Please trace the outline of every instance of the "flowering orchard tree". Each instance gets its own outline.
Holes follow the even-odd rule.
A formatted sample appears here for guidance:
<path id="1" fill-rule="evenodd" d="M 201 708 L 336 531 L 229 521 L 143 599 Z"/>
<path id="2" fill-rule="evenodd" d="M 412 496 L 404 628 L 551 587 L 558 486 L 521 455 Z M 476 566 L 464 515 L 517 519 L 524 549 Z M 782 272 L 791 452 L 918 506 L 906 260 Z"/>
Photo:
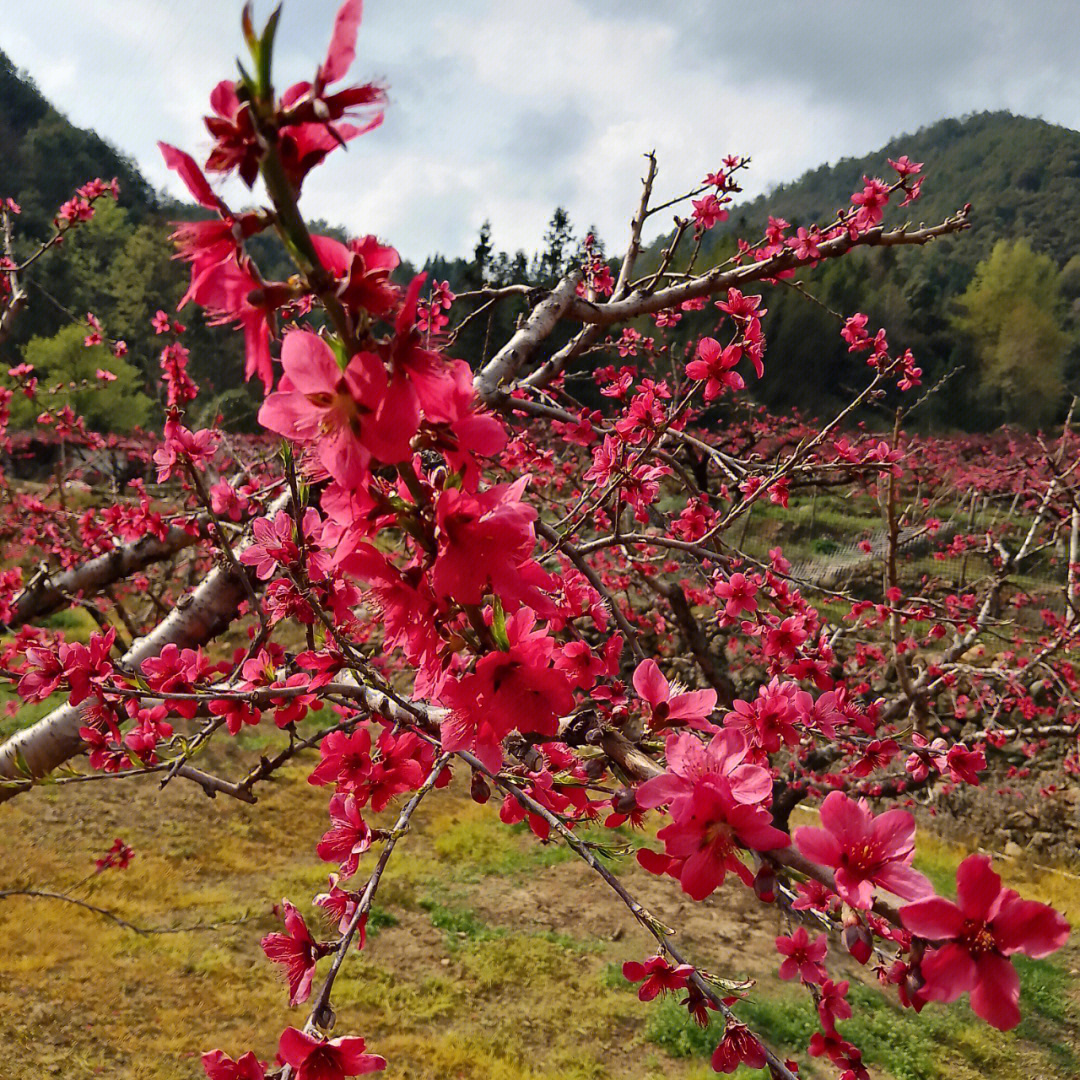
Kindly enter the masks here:
<path id="1" fill-rule="evenodd" d="M 310 783 L 327 789 L 329 823 L 312 857 L 333 866 L 328 892 L 283 903 L 284 927 L 261 941 L 300 1012 L 268 1066 L 245 1046 L 207 1050 L 202 1063 L 211 1080 L 336 1080 L 385 1067 L 357 1035 L 331 1036 L 335 979 L 358 947 L 385 868 L 426 798 L 463 772 L 478 803 L 500 795 L 500 818 L 573 850 L 632 912 L 653 952 L 623 969 L 645 1001 L 676 991 L 694 1020 L 727 1022 L 711 1065 L 726 1073 L 743 1064 L 792 1080 L 797 1055 L 827 1056 L 846 1080 L 869 1074 L 845 1034 L 848 983 L 831 978 L 833 956 L 848 952 L 913 1011 L 969 993 L 973 1013 L 1000 1030 L 1020 1022 L 1014 953 L 1043 958 L 1064 944 L 1070 928 L 1055 910 L 1006 890 L 984 854 L 962 861 L 953 903 L 915 869 L 914 794 L 979 783 L 990 755 L 1011 748 L 1076 764 L 1076 457 L 1062 437 L 961 444 L 906 436 L 900 418 L 918 404 L 919 366 L 858 313 L 836 318 L 865 385 L 830 423 L 772 419 L 737 402 L 767 361 L 761 321 L 770 289 L 805 287 L 794 275 L 867 246 L 924 245 L 968 228 L 969 207 L 934 225 L 883 224 L 886 211 L 918 200 L 922 164 L 890 160 L 893 180 L 869 179 L 832 221 L 795 231 L 778 219 L 721 265 L 696 270 L 703 234 L 727 217 L 745 159 L 731 156 L 684 196 L 657 200 L 652 154 L 624 256 L 606 262 L 590 237 L 579 262 L 548 291 L 512 283 L 455 297 L 445 282 L 397 281 L 398 253 L 370 235 L 346 243 L 310 232 L 298 205 L 307 173 L 384 119 L 382 87 L 346 84 L 361 15 L 361 0 L 346 0 L 314 77 L 276 94 L 271 79 L 276 13 L 259 34 L 246 10 L 242 28 L 251 59 L 210 94 L 212 151 L 202 167 L 180 148 L 161 146 L 165 159 L 209 215 L 178 227 L 173 238 L 192 275 L 185 301 L 242 330 L 247 374 L 265 389 L 257 439 L 185 427 L 185 410 L 197 396 L 174 315 L 158 313 L 167 416 L 160 439 L 121 449 L 156 466 L 156 498 L 141 483 L 102 509 L 69 509 L 62 495 L 110 446 L 23 367 L 11 370 L 12 389 L 40 402 L 42 418 L 72 450 L 53 502 L 7 488 L 3 516 L 12 561 L 0 578 L 4 676 L 27 705 L 62 695 L 61 704 L 0 746 L 0 801 L 99 775 L 119 783 L 149 774 L 252 803 L 262 783 L 295 757 L 311 761 Z M 662 823 L 637 861 L 694 901 L 744 887 L 787 914 L 791 932 L 776 939 L 779 977 L 803 984 L 821 1020 L 808 1046 L 771 1047 L 740 1020 L 740 988 L 685 955 L 660 915 L 645 909 L 608 866 L 621 847 L 582 840 L 580 824 L 636 825 Z M 774 549 L 763 559 L 745 551 L 745 524 L 755 507 L 787 508 L 791 493 L 828 489 L 875 501 L 884 525 L 856 582 L 813 582 Z M 197 753 L 258 724 L 281 732 L 279 747 L 229 778 L 197 767 Z M 905 552 L 921 541 L 943 555 L 983 554 L 991 571 L 959 590 L 931 574 L 904 586 Z M 1017 576 L 1072 530 L 1063 606 L 1034 613 Z M 511 338 L 485 357 L 454 355 L 463 324 L 498 305 L 526 301 Z M 1014 513 L 980 536 L 934 516 L 962 490 L 1011 502 Z M 296 264 L 288 281 L 265 281 L 244 243 L 272 229 Z M 83 644 L 33 624 L 70 604 L 89 610 L 102 629 Z M 27 300 L 10 242 L 18 208 L 6 204 L 3 329 Z M 656 213 L 675 207 L 675 229 L 656 266 L 639 270 L 642 229 Z M 61 209 L 45 253 L 112 191 L 93 181 Z M 234 173 L 265 192 L 265 206 L 234 213 L 206 177 Z M 885 438 L 844 423 L 888 392 L 903 401 Z M 663 334 L 693 311 L 712 326 L 684 355 Z M 566 376 L 576 371 L 598 390 L 603 407 L 581 405 Z M 803 801 L 821 805 L 819 825 L 791 828 L 791 812 Z M 98 870 L 127 864 L 132 851 L 119 839 Z M 398 804 L 393 828 L 373 828 L 364 817 Z M 328 917 L 328 939 L 312 932 L 310 903 Z M 231 627 L 233 650 L 211 644 Z M 67 764 L 86 754 L 89 774 Z"/>

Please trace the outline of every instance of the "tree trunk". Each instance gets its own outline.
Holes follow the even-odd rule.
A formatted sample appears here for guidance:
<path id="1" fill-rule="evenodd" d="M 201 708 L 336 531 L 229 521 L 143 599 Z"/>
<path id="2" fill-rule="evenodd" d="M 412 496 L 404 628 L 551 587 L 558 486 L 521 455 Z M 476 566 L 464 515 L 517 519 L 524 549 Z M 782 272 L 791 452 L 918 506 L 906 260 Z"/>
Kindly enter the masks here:
<path id="1" fill-rule="evenodd" d="M 240 602 L 247 597 L 244 583 L 230 568 L 219 566 L 214 569 L 195 590 L 181 599 L 167 617 L 146 636 L 136 641 L 122 658 L 122 664 L 138 670 L 145 659 L 157 656 L 167 644 L 175 644 L 181 648 L 195 648 L 211 640 L 221 633 L 237 615 Z M 20 756 L 34 778 L 45 775 L 78 753 L 83 745 L 78 730 L 85 724 L 82 716 L 83 706 L 75 707 L 65 704 L 10 739 L 0 749 L 0 778 L 19 779 L 21 775 L 18 763 Z M 0 786 L 0 804 L 26 788 L 14 785 Z M 286 493 L 279 496 L 267 511 L 270 516 L 287 507 L 290 495 Z M 251 544 L 248 538 L 237 549 L 238 553 Z"/>

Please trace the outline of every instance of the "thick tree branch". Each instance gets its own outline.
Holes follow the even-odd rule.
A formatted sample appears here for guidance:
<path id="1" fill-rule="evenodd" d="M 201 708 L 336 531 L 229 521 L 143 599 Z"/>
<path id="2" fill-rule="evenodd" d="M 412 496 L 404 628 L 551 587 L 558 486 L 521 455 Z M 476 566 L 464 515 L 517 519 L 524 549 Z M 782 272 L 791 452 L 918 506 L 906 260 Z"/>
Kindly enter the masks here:
<path id="1" fill-rule="evenodd" d="M 582 323 L 609 326 L 680 304 L 686 301 L 713 295 L 724 290 L 775 277 L 779 273 L 808 264 L 812 260 L 800 260 L 790 248 L 764 260 L 729 269 L 720 267 L 701 276 L 646 295 L 634 293 L 624 299 L 597 306 L 578 299 L 571 303 L 565 311 L 565 317 Z M 938 225 L 911 230 L 904 226 L 887 231 L 880 225 L 863 233 L 853 240 L 848 233 L 819 244 L 820 258 L 834 258 L 844 254 L 854 247 L 871 246 L 923 245 L 941 236 L 952 234 L 969 228 L 969 207 L 965 208 Z"/>
<path id="2" fill-rule="evenodd" d="M 481 370 L 475 378 L 475 385 L 480 398 L 489 406 L 500 404 L 506 393 L 501 386 L 514 378 L 521 366 L 550 334 L 575 298 L 577 286 L 581 280 L 580 272 L 574 272 L 564 278 L 548 296 L 535 307 L 524 324 Z"/>
<path id="3" fill-rule="evenodd" d="M 44 574 L 34 580 L 21 592 L 12 605 L 12 616 L 5 629 L 11 631 L 26 623 L 69 606 L 73 596 L 89 597 L 143 569 L 199 542 L 202 538 L 199 532 L 173 525 L 163 538 L 148 535 L 133 543 L 122 545 L 79 566 L 56 574 Z"/>
<path id="4" fill-rule="evenodd" d="M 159 655 L 166 645 L 175 644 L 182 648 L 195 648 L 213 639 L 225 629 L 237 615 L 240 602 L 246 598 L 245 586 L 231 568 L 217 566 L 195 590 L 181 599 L 167 617 L 146 636 L 135 642 L 122 658 L 121 665 L 138 671 L 145 660 Z M 32 777 L 42 777 L 79 752 L 83 744 L 78 730 L 84 725 L 83 708 L 65 704 L 10 739 L 0 749 L 0 777 L 17 780 L 25 777 L 19 766 L 21 758 Z M 24 789 L 20 784 L 0 786 L 0 803 Z M 287 506 L 290 495 L 285 493 L 277 498 L 267 512 L 272 516 Z M 250 537 L 238 547 L 242 550 L 251 543 Z"/>

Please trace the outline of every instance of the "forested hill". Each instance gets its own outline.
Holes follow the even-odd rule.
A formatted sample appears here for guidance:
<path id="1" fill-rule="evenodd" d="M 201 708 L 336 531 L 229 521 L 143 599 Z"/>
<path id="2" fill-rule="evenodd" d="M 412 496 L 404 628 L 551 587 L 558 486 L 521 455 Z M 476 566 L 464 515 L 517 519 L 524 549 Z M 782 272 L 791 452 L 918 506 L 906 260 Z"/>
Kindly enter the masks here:
<path id="1" fill-rule="evenodd" d="M 865 311 L 899 348 L 912 347 L 930 385 L 949 372 L 955 373 L 920 409 L 919 423 L 978 430 L 1006 421 L 1032 427 L 1056 423 L 1080 381 L 1080 132 L 999 111 L 946 120 L 897 138 L 871 154 L 820 167 L 754 201 L 735 203 L 730 219 L 707 235 L 696 267 L 703 270 L 733 254 L 736 235 L 754 241 L 762 236 L 770 213 L 797 225 L 829 222 L 861 186 L 862 175 L 893 177 L 886 160 L 904 155 L 925 163 L 923 197 L 904 212 L 893 206 L 886 220 L 936 223 L 971 202 L 973 229 L 924 248 L 870 249 L 802 273 L 809 291 L 837 311 Z M 761 382 L 751 381 L 750 392 L 773 409 L 795 407 L 824 416 L 862 385 L 861 358 L 849 354 L 832 317 L 793 290 L 781 288 L 768 291 L 766 376 Z M 557 209 L 537 254 L 499 252 L 489 229 L 483 230 L 473 260 L 432 258 L 426 268 L 455 287 L 474 287 L 482 278 L 504 284 L 525 275 L 535 284 L 549 284 L 577 250 L 582 233 Z M 707 313 L 685 317 L 672 336 L 682 345 L 712 329 Z M 639 266 L 643 273 L 654 267 L 671 236 L 664 236 L 644 252 Z M 473 324 L 471 346 L 482 349 L 480 328 Z M 623 237 L 603 237 L 614 255 Z"/>
<path id="2" fill-rule="evenodd" d="M 971 202 L 972 230 L 923 248 L 872 249 L 801 274 L 811 292 L 838 311 L 865 310 L 897 346 L 913 348 L 929 384 L 950 371 L 959 371 L 922 409 L 923 423 L 978 429 L 1008 421 L 1036 427 L 1056 423 L 1080 386 L 1080 132 L 1001 111 L 942 121 L 896 139 L 871 154 L 826 165 L 733 210 L 730 220 L 707 235 L 699 267 L 717 263 L 732 252 L 736 235 L 755 240 L 762 235 L 770 213 L 795 225 L 827 224 L 861 186 L 863 175 L 894 179 L 886 160 L 904 155 L 925 163 L 923 196 L 907 209 L 890 208 L 886 222 L 936 223 Z M 829 317 L 792 290 L 780 289 L 769 294 L 770 315 L 765 325 L 773 361 L 754 393 L 773 409 L 795 405 L 823 414 L 849 395 L 861 377 Z"/>
<path id="3" fill-rule="evenodd" d="M 50 233 L 53 215 L 78 187 L 91 178 L 119 179 L 119 204 L 102 201 L 93 220 L 66 238 L 62 250 L 50 252 L 23 275 L 30 299 L 0 350 L 2 370 L 24 359 L 37 367 L 43 385 L 67 384 L 104 365 L 118 377 L 106 390 L 74 400 L 93 426 L 103 430 L 125 430 L 137 423 L 161 423 L 162 410 L 159 356 L 163 343 L 150 324 L 157 309 L 173 310 L 186 289 L 189 268 L 173 258 L 170 222 L 206 216 L 206 211 L 155 192 L 135 164 L 94 132 L 76 127 L 43 96 L 28 75 L 15 69 L 8 56 L 0 52 L 0 197 L 13 197 L 22 209 L 17 221 L 16 254 L 26 256 Z M 191 357 L 189 370 L 203 391 L 193 408 L 193 423 L 208 422 L 221 413 L 228 425 L 253 426 L 260 395 L 243 381 L 243 339 L 229 327 L 208 327 L 193 305 L 183 311 Z M 248 242 L 251 251 L 269 279 L 287 276 L 291 267 L 282 247 L 269 232 Z M 112 339 L 123 339 L 130 349 L 125 359 L 106 357 L 104 348 L 82 349 L 86 326 L 77 324 L 92 311 Z M 13 425 L 34 424 L 40 409 L 20 396 L 13 407 Z M 315 231 L 341 236 L 341 231 L 323 222 L 312 222 Z"/>
<path id="4" fill-rule="evenodd" d="M 987 113 L 936 123 L 865 156 L 820 167 L 758 199 L 736 205 L 730 220 L 707 235 L 698 269 L 727 258 L 737 236 L 760 237 L 770 213 L 797 224 L 831 220 L 866 175 L 890 176 L 886 158 L 906 154 L 925 163 L 924 196 L 907 211 L 914 223 L 939 221 L 969 201 L 973 206 L 973 230 L 922 249 L 873 249 L 804 273 L 808 289 L 837 311 L 865 311 L 898 347 L 912 347 L 930 382 L 962 365 L 962 372 L 920 410 L 923 424 L 984 428 L 1006 420 L 1033 426 L 1055 423 L 1080 382 L 1080 133 L 1006 113 Z M 173 309 L 186 286 L 186 268 L 172 259 L 168 222 L 204 213 L 156 195 L 134 164 L 93 132 L 74 127 L 0 51 L 0 196 L 13 196 L 23 207 L 19 228 L 25 251 L 48 232 L 52 215 L 78 185 L 95 176 L 120 178 L 121 197 L 29 272 L 30 303 L 0 351 L 5 366 L 26 357 L 41 369 L 43 383 L 69 380 L 88 359 L 74 345 L 82 339 L 71 324 L 90 310 L 102 319 L 109 337 L 125 339 L 131 348 L 100 414 L 87 417 L 103 428 L 160 418 L 158 354 L 162 345 L 149 324 L 156 309 Z M 773 409 L 796 407 L 823 416 L 862 382 L 861 358 L 849 356 L 830 317 L 789 288 L 769 291 L 767 375 L 748 389 Z M 487 282 L 550 285 L 579 254 L 583 229 L 558 208 L 534 253 L 503 251 L 486 225 L 470 258 L 430 257 L 424 268 L 459 292 Z M 185 310 L 193 376 L 203 387 L 195 423 L 221 412 L 229 424 L 252 424 L 258 396 L 242 384 L 241 342 L 229 329 L 206 327 L 191 308 Z M 471 322 L 456 344 L 455 353 L 479 364 L 485 351 L 511 331 L 520 309 L 508 303 L 489 316 Z M 287 260 L 268 235 L 252 242 L 253 253 L 270 278 L 287 273 Z M 686 342 L 711 330 L 703 314 L 685 317 L 674 335 Z M 657 257 L 662 240 L 642 257 L 643 270 Z M 603 237 L 613 255 L 624 237 Z M 14 421 L 32 423 L 35 415 L 25 409 Z M 321 221 L 316 230 L 337 232 Z"/>
<path id="5" fill-rule="evenodd" d="M 895 179 L 886 161 L 906 153 L 912 160 L 924 162 L 926 178 L 921 199 L 909 209 L 914 221 L 937 222 L 969 201 L 974 207 L 973 231 L 953 253 L 961 263 L 971 266 L 988 255 L 996 239 L 1026 237 L 1035 251 L 1049 255 L 1059 267 L 1080 251 L 1080 132 L 1007 112 L 984 112 L 961 119 L 947 119 L 895 139 L 871 154 L 819 167 L 740 208 L 731 221 L 742 234 L 764 225 L 770 213 L 800 224 L 830 220 L 838 207 L 846 206 L 851 193 L 860 188 L 862 175 Z"/>
<path id="6" fill-rule="evenodd" d="M 0 197 L 13 197 L 22 209 L 17 221 L 16 255 L 27 256 L 50 233 L 53 215 L 78 187 L 91 178 L 119 179 L 119 204 L 102 201 L 94 219 L 67 238 L 61 250 L 50 252 L 23 275 L 30 299 L 0 351 L 3 370 L 24 358 L 36 366 L 44 386 L 78 380 L 102 365 L 118 376 L 107 390 L 72 400 L 100 430 L 125 430 L 138 423 L 160 423 L 162 405 L 159 355 L 162 345 L 150 323 L 157 309 L 173 310 L 186 287 L 187 268 L 172 258 L 170 221 L 205 213 L 156 194 L 134 163 L 91 130 L 76 127 L 42 95 L 30 77 L 0 51 Z M 233 423 L 251 424 L 257 396 L 242 384 L 242 345 L 231 329 L 207 327 L 190 307 L 184 313 L 192 356 L 190 370 L 205 392 L 196 406 L 207 420 L 220 411 Z M 124 359 L 108 356 L 104 347 L 82 348 L 86 325 L 78 325 L 88 311 L 97 315 L 110 338 L 125 340 L 130 350 Z M 13 407 L 13 425 L 32 425 L 41 409 L 20 396 Z M 51 403 L 64 404 L 63 394 Z"/>
<path id="7" fill-rule="evenodd" d="M 56 209 L 70 197 L 75 188 L 94 176 L 119 179 L 121 192 L 120 204 L 140 221 L 155 207 L 154 193 L 135 165 L 92 131 L 75 127 L 44 98 L 31 79 L 19 73 L 5 53 L 0 53 L 0 195 L 15 198 L 23 210 L 21 228 L 38 233 L 47 228 Z"/>

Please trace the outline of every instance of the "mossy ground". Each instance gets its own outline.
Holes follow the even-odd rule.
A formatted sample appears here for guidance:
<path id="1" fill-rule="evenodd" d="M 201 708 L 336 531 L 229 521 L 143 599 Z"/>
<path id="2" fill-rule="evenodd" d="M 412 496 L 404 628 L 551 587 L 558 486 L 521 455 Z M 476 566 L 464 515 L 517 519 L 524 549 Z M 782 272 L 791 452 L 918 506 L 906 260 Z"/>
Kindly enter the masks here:
<path id="1" fill-rule="evenodd" d="M 154 778 L 38 789 L 3 806 L 3 886 L 72 889 L 118 834 L 138 851 L 129 870 L 96 875 L 73 893 L 145 927 L 247 920 L 213 930 L 141 936 L 66 903 L 25 897 L 0 901 L 0 1045 L 4 1080 L 102 1075 L 122 1080 L 198 1077 L 198 1052 L 217 1045 L 235 1054 L 249 1047 L 272 1059 L 277 1032 L 306 1014 L 286 1006 L 282 987 L 258 948 L 260 936 L 278 926 L 270 905 L 287 895 L 317 924 L 309 898 L 325 886 L 327 867 L 316 859 L 313 846 L 325 827 L 326 792 L 310 787 L 299 764 L 266 787 L 256 807 L 205 796 L 177 780 L 160 793 Z M 455 786 L 432 794 L 389 865 L 365 952 L 351 955 L 334 992 L 340 1030 L 363 1034 L 390 1062 L 387 1077 L 595 1080 L 704 1077 L 719 1033 L 695 1029 L 675 1000 L 642 1004 L 620 975 L 621 962 L 649 954 L 650 942 L 602 883 L 568 851 L 498 822 L 497 805 L 476 806 Z M 853 980 L 857 1015 L 843 1030 L 863 1048 L 874 1075 L 909 1080 L 943 1077 L 1071 1077 L 1080 1069 L 1080 988 L 1075 950 L 1051 962 L 1021 962 L 1026 1020 L 1016 1032 L 1001 1035 L 975 1019 L 964 1002 L 905 1014 L 851 964 L 830 956 L 832 973 Z M 682 946 L 703 966 L 733 979 L 775 969 L 774 935 L 785 928 L 778 913 L 755 902 L 734 880 L 705 904 L 691 904 L 668 881 L 651 878 L 628 857 L 618 864 L 622 879 L 659 918 L 679 927 Z M 802 1076 L 829 1077 L 833 1072 L 802 1052 L 814 1024 L 810 1000 L 796 988 L 766 977 L 739 1008 L 747 1021 L 802 1063 Z M 927 837 L 923 868 L 945 887 L 956 865 L 957 853 Z M 1032 878 L 1003 865 L 1026 894 L 1049 900 L 1047 876 Z M 1054 899 L 1077 917 L 1080 891 L 1060 877 Z"/>

